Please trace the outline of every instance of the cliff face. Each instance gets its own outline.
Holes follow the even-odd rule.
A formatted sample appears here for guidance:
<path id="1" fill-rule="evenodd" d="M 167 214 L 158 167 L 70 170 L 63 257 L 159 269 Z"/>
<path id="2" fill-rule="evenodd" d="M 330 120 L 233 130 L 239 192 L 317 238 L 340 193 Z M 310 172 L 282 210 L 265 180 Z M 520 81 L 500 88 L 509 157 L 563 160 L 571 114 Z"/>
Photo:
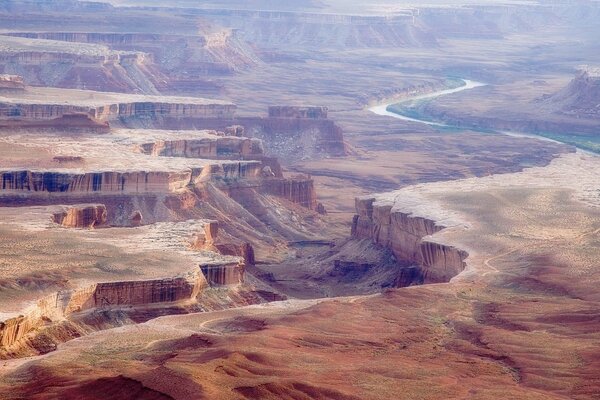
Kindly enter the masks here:
<path id="1" fill-rule="evenodd" d="M 333 120 L 325 118 L 325 108 L 318 107 L 318 111 L 311 111 L 307 108 L 287 107 L 282 107 L 270 113 L 288 115 L 289 110 L 291 117 L 275 117 L 199 118 L 192 116 L 185 118 L 179 118 L 169 115 L 165 115 L 153 121 L 151 126 L 156 128 L 174 130 L 202 130 L 209 129 L 225 131 L 233 125 L 243 126 L 243 136 L 261 139 L 265 147 L 264 151 L 267 155 L 276 156 L 284 160 L 298 160 L 306 157 L 335 156 L 343 156 L 348 154 L 348 150 L 344 140 L 342 129 Z M 140 123 L 134 119 L 127 119 L 121 122 L 127 127 L 135 128 L 140 127 Z M 314 115 L 314 117 L 302 116 L 307 114 Z M 236 110 L 231 109 L 231 115 Z"/>
<path id="2" fill-rule="evenodd" d="M 311 106 L 307 107 L 289 106 L 272 106 L 268 108 L 269 118 L 298 118 L 321 119 L 327 119 L 328 111 L 327 107 L 319 107 Z"/>
<path id="3" fill-rule="evenodd" d="M 154 65 L 151 55 L 137 52 L 128 53 L 112 51 L 100 45 L 96 51 L 70 53 L 70 50 L 58 51 L 29 50 L 25 42 L 22 48 L 0 54 L 0 68 L 27 77 L 28 84 L 34 86 L 49 86 L 78 89 L 100 90 L 118 92 L 158 93 L 154 82 L 164 82 L 164 76 Z M 6 40 L 3 35 L 1 40 Z"/>
<path id="4" fill-rule="evenodd" d="M 317 205 L 316 192 L 314 188 L 314 181 L 310 178 L 276 178 L 265 180 L 261 186 L 263 192 L 280 197 L 312 210 L 317 210 Z"/>
<path id="5" fill-rule="evenodd" d="M 201 270 L 206 279 L 211 286 L 237 285 L 244 282 L 244 273 L 245 269 L 243 265 L 236 263 L 229 263 L 231 264 L 213 265 L 209 265 L 201 266 Z"/>
<path id="6" fill-rule="evenodd" d="M 201 10 L 201 13 L 223 25 L 234 27 L 239 30 L 245 39 L 263 48 L 287 48 L 291 46 L 301 46 L 305 48 L 333 48 L 398 47 L 432 45 L 436 44 L 435 37 L 424 24 L 414 23 L 410 10 L 407 14 L 391 17 L 348 15 L 324 13 L 284 12 L 279 11 L 213 10 Z"/>
<path id="7" fill-rule="evenodd" d="M 234 117 L 236 106 L 232 104 L 196 104 L 181 102 L 137 101 L 91 106 L 83 106 L 64 104 L 52 104 L 19 102 L 18 100 L 9 102 L 0 102 L 0 119 L 24 121 L 52 120 L 70 115 L 85 115 L 97 123 L 109 122 L 118 120 L 125 125 L 141 120 L 150 120 L 164 118 L 178 119 L 183 118 L 196 118 L 205 119 L 209 118 L 230 119 Z"/>
<path id="8" fill-rule="evenodd" d="M 180 75 L 221 75 L 248 68 L 255 65 L 260 61 L 250 46 L 239 39 L 236 32 L 230 29 L 221 29 L 203 33 L 198 31 L 194 36 L 186 35 L 151 33 L 59 32 L 14 32 L 7 35 L 25 38 L 107 45 L 112 49 L 123 51 L 140 52 L 150 54 L 160 69 L 168 74 L 168 78 L 176 78 Z"/>
<path id="9" fill-rule="evenodd" d="M 255 139 L 232 137 L 214 137 L 216 138 L 171 140 L 167 141 L 163 140 L 152 143 L 140 145 L 142 152 L 156 156 L 197 158 L 218 159 L 230 159 L 246 157 L 255 157 L 263 155 L 263 148 L 262 141 Z"/>
<path id="10" fill-rule="evenodd" d="M 370 239 L 375 243 L 391 250 L 400 263 L 408 265 L 416 265 L 417 268 L 403 269 L 398 279 L 398 285 L 405 286 L 416 283 L 426 283 L 447 282 L 463 270 L 465 266 L 465 260 L 468 255 L 465 251 L 446 245 L 425 239 L 424 237 L 431 235 L 443 229 L 443 226 L 437 225 L 435 221 L 392 210 L 392 204 L 378 204 L 375 198 L 363 197 L 355 200 L 357 215 L 353 218 L 352 231 L 352 237 L 363 239 Z"/>
<path id="11" fill-rule="evenodd" d="M 77 173 L 21 171 L 0 171 L 0 190 L 4 191 L 29 192 L 40 192 L 59 193 L 63 192 L 92 193 L 134 193 L 165 192 L 184 187 L 190 182 L 193 177 L 200 174 L 200 170 L 176 173 L 136 171 L 138 172 L 99 172 Z"/>
<path id="12" fill-rule="evenodd" d="M 100 283 L 84 288 L 72 291 L 57 292 L 40 300 L 19 316 L 0 322 L 0 350 L 10 351 L 12 347 L 16 346 L 29 335 L 41 330 L 50 323 L 73 318 L 77 312 L 98 308 L 108 308 L 133 305 L 140 306 L 156 303 L 186 301 L 194 299 L 206 285 L 206 281 L 199 269 L 184 276 L 172 278 L 142 281 Z"/>
<path id="13" fill-rule="evenodd" d="M 69 208 L 67 211 L 60 213 L 54 215 L 54 221 L 62 226 L 74 228 L 96 228 L 107 224 L 107 210 L 105 205 L 91 205 L 89 206 L 77 206 Z"/>
<path id="14" fill-rule="evenodd" d="M 223 231 L 220 231 L 218 221 L 211 221 L 204 226 L 204 235 L 197 235 L 192 245 L 192 249 L 199 250 L 209 250 L 224 255 L 234 256 L 242 258 L 245 265 L 255 265 L 255 258 L 254 249 L 250 243 L 236 238 Z"/>

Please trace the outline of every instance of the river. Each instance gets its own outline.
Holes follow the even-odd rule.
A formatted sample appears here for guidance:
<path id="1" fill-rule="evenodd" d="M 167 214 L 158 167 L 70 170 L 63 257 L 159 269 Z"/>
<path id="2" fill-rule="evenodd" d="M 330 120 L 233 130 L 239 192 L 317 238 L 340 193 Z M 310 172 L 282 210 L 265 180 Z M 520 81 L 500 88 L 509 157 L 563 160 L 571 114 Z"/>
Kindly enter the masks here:
<path id="1" fill-rule="evenodd" d="M 414 96 L 386 102 L 369 108 L 370 111 L 378 115 L 391 117 L 407 121 L 427 124 L 428 125 L 446 128 L 458 128 L 447 124 L 421 119 L 414 118 L 393 112 L 387 110 L 387 107 L 394 104 L 423 100 L 432 99 L 442 96 L 459 92 L 487 85 L 487 84 L 475 81 L 464 79 L 460 79 L 465 83 L 461 86 L 456 88 L 441 90 L 427 94 Z M 518 132 L 496 131 L 499 133 L 515 137 L 522 137 L 533 138 L 544 141 L 565 144 L 557 140 L 544 137 L 540 135 Z M 598 156 L 598 153 L 584 149 L 578 148 L 578 151 L 587 154 Z"/>

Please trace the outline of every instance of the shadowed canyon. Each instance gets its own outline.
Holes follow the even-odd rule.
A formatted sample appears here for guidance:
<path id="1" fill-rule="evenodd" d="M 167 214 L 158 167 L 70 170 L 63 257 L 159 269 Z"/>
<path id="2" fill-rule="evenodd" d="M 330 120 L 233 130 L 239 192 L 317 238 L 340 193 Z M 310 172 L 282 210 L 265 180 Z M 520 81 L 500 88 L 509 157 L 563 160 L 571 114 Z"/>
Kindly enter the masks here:
<path id="1" fill-rule="evenodd" d="M 387 1 L 307 0 L 294 1 L 0 0 L 0 399 L 153 399 L 416 399 L 600 399 L 600 69 L 600 2 L 594 1 L 433 0 L 423 4 Z"/>

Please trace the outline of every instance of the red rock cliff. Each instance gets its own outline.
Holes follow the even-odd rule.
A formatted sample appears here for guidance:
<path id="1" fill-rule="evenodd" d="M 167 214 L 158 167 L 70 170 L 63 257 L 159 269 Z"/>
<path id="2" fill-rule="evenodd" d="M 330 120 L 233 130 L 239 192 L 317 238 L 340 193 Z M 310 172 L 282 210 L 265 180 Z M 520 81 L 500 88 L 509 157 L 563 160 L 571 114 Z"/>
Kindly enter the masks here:
<path id="1" fill-rule="evenodd" d="M 443 244 L 438 243 L 424 238 L 445 228 L 434 221 L 398 211 L 392 211 L 392 205 L 384 202 L 378 203 L 374 197 L 362 197 L 355 200 L 356 214 L 353 220 L 352 229 L 352 236 L 363 239 L 368 238 L 374 242 L 392 250 L 397 260 L 404 264 L 416 264 L 419 268 L 418 274 L 412 273 L 401 277 L 400 285 L 416 283 L 425 283 L 446 282 L 461 272 L 465 266 L 465 260 L 468 255 L 465 251 Z"/>

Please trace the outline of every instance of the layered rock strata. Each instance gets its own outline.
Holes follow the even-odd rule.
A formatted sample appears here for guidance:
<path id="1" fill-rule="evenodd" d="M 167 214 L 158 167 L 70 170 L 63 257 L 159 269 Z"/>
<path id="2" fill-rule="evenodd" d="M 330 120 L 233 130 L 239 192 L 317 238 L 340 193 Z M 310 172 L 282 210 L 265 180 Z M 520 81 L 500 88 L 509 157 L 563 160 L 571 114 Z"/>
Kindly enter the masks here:
<path id="1" fill-rule="evenodd" d="M 46 122 L 73 115 L 79 115 L 87 117 L 96 123 L 116 122 L 127 125 L 148 124 L 155 120 L 176 120 L 185 118 L 233 120 L 236 109 L 234 104 L 223 101 L 186 97 L 152 96 L 76 90 L 49 88 L 28 88 L 17 95 L 7 96 L 0 96 L 0 121 L 5 120 L 14 123 L 19 122 L 25 124 L 35 122 Z M 65 98 L 65 102 L 48 102 L 54 98 Z"/>
<path id="2" fill-rule="evenodd" d="M 170 140 L 160 140 L 156 142 L 143 144 L 139 148 L 146 154 L 157 156 L 178 157 L 196 158 L 217 159 L 235 159 L 261 157 L 264 152 L 262 141 L 258 139 L 231 137 L 214 137 L 216 138 L 192 139 Z"/>
<path id="3" fill-rule="evenodd" d="M 87 206 L 76 206 L 72 207 L 67 210 L 60 213 L 54 214 L 54 221 L 63 226 L 73 228 L 95 228 L 107 225 L 107 210 L 105 205 L 89 205 Z"/>
<path id="4" fill-rule="evenodd" d="M 385 201 L 380 201 L 373 197 L 360 197 L 355 200 L 356 214 L 353 219 L 352 228 L 352 237 L 360 239 L 370 239 L 375 243 L 391 250 L 399 263 L 406 268 L 401 268 L 397 281 L 398 286 L 405 286 L 413 284 L 447 282 L 453 277 L 459 274 L 466 266 L 465 260 L 468 255 L 465 251 L 426 238 L 445 228 L 435 221 L 393 209 L 393 204 Z"/>
<path id="5" fill-rule="evenodd" d="M 223 255 L 235 256 L 242 258 L 245 265 L 255 265 L 255 257 L 254 250 L 251 244 L 245 241 L 236 238 L 223 231 L 220 232 L 218 221 L 209 221 L 204 227 L 204 233 L 196 236 L 191 247 L 196 250 L 207 250 L 216 252 Z"/>
<path id="6" fill-rule="evenodd" d="M 199 269 L 183 276 L 153 280 L 99 283 L 77 290 L 57 292 L 42 299 L 30 307 L 21 315 L 0 322 L 0 344 L 3 351 L 10 352 L 11 348 L 16 346 L 29 335 L 42 329 L 47 325 L 67 319 L 72 319 L 80 312 L 97 308 L 108 309 L 116 307 L 149 305 L 157 303 L 168 303 L 193 300 L 199 294 L 202 288 L 206 286 L 206 281 Z"/>
<path id="7" fill-rule="evenodd" d="M 264 180 L 260 188 L 266 193 L 280 197 L 307 208 L 311 210 L 317 210 L 317 203 L 316 192 L 314 186 L 314 181 L 309 177 L 297 176 L 299 177 L 287 178 L 275 178 Z"/>
<path id="8" fill-rule="evenodd" d="M 260 177 L 264 168 L 260 161 L 241 161 L 218 164 L 213 164 L 202 167 L 192 168 L 178 172 L 154 171 L 133 171 L 129 172 L 113 171 L 94 172 L 44 171 L 21 170 L 15 171 L 0 171 L 0 194 L 7 194 L 12 192 L 29 193 L 41 192 L 46 193 L 93 193 L 97 194 L 112 193 L 160 193 L 173 192 L 201 181 L 224 181 Z"/>
<path id="9" fill-rule="evenodd" d="M 201 270 L 206 279 L 211 286 L 222 286 L 243 284 L 244 280 L 245 265 L 238 263 L 226 263 L 228 264 L 210 265 L 205 265 L 201 266 Z"/>

